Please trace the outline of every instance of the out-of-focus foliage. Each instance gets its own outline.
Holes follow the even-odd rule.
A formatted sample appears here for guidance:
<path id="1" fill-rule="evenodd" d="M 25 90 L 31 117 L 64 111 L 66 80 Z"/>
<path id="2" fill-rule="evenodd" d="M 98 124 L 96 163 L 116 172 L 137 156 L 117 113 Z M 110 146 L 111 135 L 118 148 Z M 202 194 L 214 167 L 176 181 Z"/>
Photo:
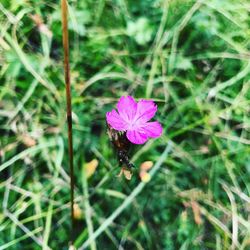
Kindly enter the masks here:
<path id="1" fill-rule="evenodd" d="M 70 1 L 69 2 L 69 23 L 73 116 L 74 150 L 76 178 L 75 217 L 77 221 L 76 247 L 80 247 L 107 219 L 142 182 L 146 185 L 143 190 L 122 212 L 114 221 L 108 219 L 109 227 L 90 244 L 91 249 L 250 249 L 249 201 L 250 167 L 249 105 L 250 95 L 250 4 L 248 0 L 212 0 L 208 1 L 180 0 L 98 0 Z M 67 132 L 65 110 L 65 89 L 64 85 L 60 1 L 16 0 L 2 0 L 0 4 L 0 193 L 0 249 L 68 249 L 70 225 L 70 197 L 67 148 Z M 164 125 L 164 136 L 141 147 L 135 147 L 131 153 L 136 168 L 130 181 L 123 177 L 117 178 L 120 168 L 106 133 L 105 115 L 115 104 L 119 96 L 131 94 L 136 98 L 151 98 L 158 104 L 157 119 Z M 140 165 L 146 161 L 157 162 L 169 141 L 173 145 L 170 154 L 164 161 L 159 170 L 152 178 L 147 171 L 140 175 Z M 88 165 L 94 158 L 99 167 Z"/>

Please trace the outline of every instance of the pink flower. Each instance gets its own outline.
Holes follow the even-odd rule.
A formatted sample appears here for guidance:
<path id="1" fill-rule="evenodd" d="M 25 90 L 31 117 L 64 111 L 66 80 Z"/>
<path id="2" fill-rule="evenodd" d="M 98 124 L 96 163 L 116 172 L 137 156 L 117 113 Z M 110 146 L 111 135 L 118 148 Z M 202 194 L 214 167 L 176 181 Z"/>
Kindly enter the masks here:
<path id="1" fill-rule="evenodd" d="M 156 138 L 161 136 L 162 132 L 162 127 L 160 123 L 156 121 L 152 122 L 149 122 L 150 119 L 153 118 L 157 110 L 157 105 L 151 100 L 141 100 L 137 103 L 131 96 L 122 96 L 118 102 L 117 107 L 118 113 L 114 108 L 111 112 L 107 112 L 106 116 L 107 122 L 113 129 L 124 132 L 126 131 L 126 135 L 129 141 L 135 144 L 142 144 L 146 142 L 150 138 Z"/>

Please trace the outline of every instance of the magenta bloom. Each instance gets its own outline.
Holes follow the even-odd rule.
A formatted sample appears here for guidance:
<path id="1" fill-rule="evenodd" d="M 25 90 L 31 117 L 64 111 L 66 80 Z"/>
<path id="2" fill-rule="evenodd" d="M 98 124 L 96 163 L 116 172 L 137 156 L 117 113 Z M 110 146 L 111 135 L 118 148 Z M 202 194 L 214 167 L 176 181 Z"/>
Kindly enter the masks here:
<path id="1" fill-rule="evenodd" d="M 118 102 L 117 107 L 118 113 L 114 108 L 111 112 L 107 112 L 106 116 L 107 122 L 112 128 L 116 130 L 125 132 L 126 130 L 126 135 L 129 141 L 135 144 L 142 144 L 146 142 L 150 138 L 156 138 L 161 136 L 162 132 L 162 127 L 160 123 L 156 121 L 152 122 L 148 121 L 153 118 L 157 110 L 157 105 L 153 101 L 149 100 L 141 100 L 137 103 L 131 96 L 124 97 L 123 95 Z"/>

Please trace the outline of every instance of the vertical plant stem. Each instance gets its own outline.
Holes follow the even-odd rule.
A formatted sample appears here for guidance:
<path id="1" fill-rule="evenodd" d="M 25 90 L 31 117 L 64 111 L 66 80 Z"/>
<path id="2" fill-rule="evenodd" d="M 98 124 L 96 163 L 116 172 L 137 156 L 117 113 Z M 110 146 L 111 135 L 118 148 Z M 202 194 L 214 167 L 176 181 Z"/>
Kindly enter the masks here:
<path id="1" fill-rule="evenodd" d="M 65 78 L 66 90 L 67 112 L 68 134 L 68 149 L 69 157 L 70 175 L 70 179 L 71 201 L 71 243 L 73 246 L 74 240 L 74 177 L 73 156 L 73 150 L 72 129 L 72 116 L 71 99 L 70 78 L 69 56 L 69 51 L 68 30 L 68 14 L 67 1 L 65 0 L 61 0 L 62 18 L 63 43 L 64 51 L 64 70 Z"/>

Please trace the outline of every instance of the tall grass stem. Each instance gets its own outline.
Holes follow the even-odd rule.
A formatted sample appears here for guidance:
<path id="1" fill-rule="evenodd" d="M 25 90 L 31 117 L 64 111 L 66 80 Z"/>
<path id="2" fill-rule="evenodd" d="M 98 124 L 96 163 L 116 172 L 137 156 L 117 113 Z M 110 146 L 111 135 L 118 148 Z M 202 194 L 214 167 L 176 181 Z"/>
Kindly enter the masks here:
<path id="1" fill-rule="evenodd" d="M 71 99 L 70 76 L 69 55 L 69 50 L 68 29 L 68 12 L 67 1 L 65 0 L 61 0 L 62 20 L 63 43 L 64 53 L 64 73 L 65 77 L 66 93 L 67 111 L 68 135 L 68 149 L 69 159 L 70 173 L 71 207 L 71 243 L 73 246 L 74 242 L 74 189 L 74 176 L 73 155 L 73 149 L 72 128 L 72 114 Z"/>

